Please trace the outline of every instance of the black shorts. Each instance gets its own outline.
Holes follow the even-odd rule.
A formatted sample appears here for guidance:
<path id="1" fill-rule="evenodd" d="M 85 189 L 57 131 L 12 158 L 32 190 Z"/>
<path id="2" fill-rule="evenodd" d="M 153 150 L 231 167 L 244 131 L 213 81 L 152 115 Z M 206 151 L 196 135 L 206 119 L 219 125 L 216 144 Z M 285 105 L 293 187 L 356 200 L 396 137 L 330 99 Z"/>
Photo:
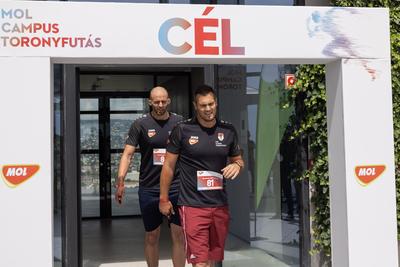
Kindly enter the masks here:
<path id="1" fill-rule="evenodd" d="M 147 190 L 139 187 L 139 202 L 143 221 L 146 232 L 149 232 L 154 230 L 162 224 L 163 219 L 163 215 L 159 211 L 159 192 L 154 190 Z M 180 226 L 180 221 L 179 212 L 177 206 L 178 197 L 179 193 L 177 189 L 169 192 L 169 199 L 174 207 L 175 214 L 170 217 L 169 222 Z"/>

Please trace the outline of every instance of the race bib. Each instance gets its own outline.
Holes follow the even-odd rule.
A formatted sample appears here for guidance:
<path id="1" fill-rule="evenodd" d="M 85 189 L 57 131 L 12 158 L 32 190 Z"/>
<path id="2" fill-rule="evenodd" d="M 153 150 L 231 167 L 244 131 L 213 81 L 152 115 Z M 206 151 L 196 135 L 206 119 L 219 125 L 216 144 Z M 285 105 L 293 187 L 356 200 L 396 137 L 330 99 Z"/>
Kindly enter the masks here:
<path id="1" fill-rule="evenodd" d="M 198 191 L 209 190 L 222 190 L 223 188 L 223 178 L 222 174 L 216 172 L 210 171 L 197 171 L 197 189 Z"/>
<path id="2" fill-rule="evenodd" d="M 153 165 L 163 165 L 163 164 L 165 160 L 166 149 L 165 148 L 162 148 L 158 149 L 153 149 Z"/>

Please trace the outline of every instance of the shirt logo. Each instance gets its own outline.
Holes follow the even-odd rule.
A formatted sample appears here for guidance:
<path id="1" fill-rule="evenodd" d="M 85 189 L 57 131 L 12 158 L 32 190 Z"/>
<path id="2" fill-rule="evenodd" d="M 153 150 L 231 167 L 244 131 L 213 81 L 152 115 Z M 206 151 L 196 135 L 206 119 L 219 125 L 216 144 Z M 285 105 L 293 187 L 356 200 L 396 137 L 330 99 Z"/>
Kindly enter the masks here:
<path id="1" fill-rule="evenodd" d="M 190 259 L 196 259 L 197 257 L 193 254 L 191 254 L 190 257 Z"/>
<path id="2" fill-rule="evenodd" d="M 227 145 L 219 141 L 215 141 L 215 146 L 218 147 L 226 147 Z"/>
<path id="3" fill-rule="evenodd" d="M 199 137 L 197 136 L 192 136 L 188 139 L 190 140 L 188 141 L 190 145 L 194 145 L 194 144 L 198 143 L 199 139 Z"/>
<path id="4" fill-rule="evenodd" d="M 2 169 L 2 175 L 4 179 L 4 180 L 9 187 L 15 187 L 26 181 L 32 177 L 39 171 L 40 167 L 39 165 L 4 165 Z"/>
<path id="5" fill-rule="evenodd" d="M 224 133 L 218 133 L 218 139 L 219 141 L 223 141 L 224 139 Z"/>
<path id="6" fill-rule="evenodd" d="M 148 137 L 151 138 L 156 135 L 156 133 L 155 129 L 149 129 L 148 132 Z"/>

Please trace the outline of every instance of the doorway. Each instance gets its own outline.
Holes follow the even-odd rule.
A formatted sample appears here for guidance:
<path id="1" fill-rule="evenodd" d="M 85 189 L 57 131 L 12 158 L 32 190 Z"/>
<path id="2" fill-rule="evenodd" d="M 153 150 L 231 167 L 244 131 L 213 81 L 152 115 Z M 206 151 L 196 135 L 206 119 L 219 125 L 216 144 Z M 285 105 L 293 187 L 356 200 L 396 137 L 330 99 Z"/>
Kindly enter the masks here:
<path id="1" fill-rule="evenodd" d="M 137 266 L 144 262 L 143 251 L 141 247 L 144 233 L 140 213 L 128 212 L 123 215 L 115 215 L 113 204 L 113 154 L 121 154 L 123 145 L 112 146 L 112 115 L 131 115 L 129 120 L 133 120 L 132 115 L 146 112 L 146 97 L 150 89 L 157 84 L 164 85 L 170 92 L 172 100 L 171 111 L 182 114 L 186 117 L 191 116 L 190 103 L 191 89 L 206 81 L 205 71 L 197 71 L 191 66 L 189 71 L 178 72 L 134 71 L 108 71 L 100 70 L 80 71 L 76 74 L 79 90 L 79 94 L 73 103 L 77 103 L 78 133 L 74 136 L 78 139 L 79 153 L 72 160 L 95 155 L 94 167 L 85 167 L 82 160 L 77 161 L 79 171 L 78 188 L 83 191 L 77 193 L 79 203 L 83 207 L 78 209 L 83 219 L 77 218 L 79 230 L 70 234 L 79 233 L 76 242 L 81 249 L 80 265 L 88 267 L 119 262 L 133 263 Z M 278 260 L 284 265 L 290 264 L 296 266 L 299 262 L 299 226 L 298 205 L 289 205 L 290 200 L 295 201 L 299 194 L 289 196 L 280 190 L 279 164 L 274 164 L 274 183 L 267 184 L 262 200 L 267 203 L 275 203 L 276 206 L 265 206 L 277 212 L 270 214 L 268 209 L 257 210 L 257 217 L 249 208 L 247 199 L 252 200 L 251 178 L 253 168 L 249 161 L 253 153 L 249 146 L 255 142 L 257 123 L 253 120 L 257 117 L 253 106 L 265 102 L 260 96 L 260 78 L 254 89 L 242 85 L 250 84 L 244 80 L 239 88 L 223 88 L 223 83 L 232 72 L 223 70 L 241 69 L 245 66 L 213 66 L 217 71 L 214 77 L 219 82 L 216 87 L 219 101 L 219 118 L 232 122 L 239 131 L 239 135 L 245 159 L 249 164 L 242 177 L 229 184 L 228 190 L 234 194 L 240 194 L 240 198 L 233 197 L 231 205 L 232 209 L 231 234 L 228 238 L 224 266 L 235 266 L 240 260 L 244 264 L 255 264 L 256 260 L 262 267 Z M 85 216 L 85 205 L 82 201 L 85 193 L 82 189 L 83 173 L 85 168 L 98 176 L 97 185 L 98 195 L 91 199 L 98 210 L 97 214 Z M 170 262 L 170 249 L 168 229 L 163 229 L 164 238 L 160 244 L 160 260 Z M 93 135 L 97 136 L 96 146 L 83 149 L 84 131 L 87 136 Z M 266 66 L 272 69 L 268 72 L 278 73 L 272 80 L 280 81 L 279 66 L 274 67 Z M 254 74 L 255 66 L 247 66 L 248 70 L 241 70 L 242 75 Z M 116 134 L 121 142 L 127 132 L 128 127 Z M 288 207 L 296 208 L 292 217 L 285 203 L 289 203 Z M 274 90 L 281 93 L 280 83 L 275 83 Z M 131 103 L 113 106 L 112 101 L 126 102 Z M 259 253 L 257 257 L 245 253 L 254 251 Z M 123 251 L 113 244 L 117 243 L 123 247 Z M 266 114 L 278 115 L 279 113 L 266 112 Z M 289 230 L 295 236 L 287 235 Z M 100 190 L 106 191 L 101 197 Z M 293 242 L 285 244 L 286 239 Z M 101 136 L 110 136 L 103 140 Z M 273 121 L 280 122 L 280 117 Z M 252 229 L 257 229 L 253 236 Z M 261 69 L 257 74 L 261 77 Z M 295 186 L 287 187 L 295 190 Z M 133 206 L 132 200 L 128 208 Z M 273 125 L 272 129 L 279 129 Z M 71 120 L 76 117 L 71 115 Z M 101 173 L 105 173 L 103 179 Z M 134 177 L 132 183 L 134 189 Z M 114 169 L 118 168 L 116 163 Z M 108 149 L 108 153 L 103 152 Z"/>
<path id="2" fill-rule="evenodd" d="M 82 259 L 81 264 L 85 267 L 100 266 L 110 264 L 135 262 L 135 266 L 146 266 L 143 251 L 144 228 L 142 223 L 138 197 L 140 161 L 140 147 L 137 147 L 125 180 L 125 196 L 121 206 L 114 201 L 115 187 L 115 179 L 117 175 L 120 158 L 124 148 L 126 137 L 133 121 L 149 111 L 148 101 L 149 91 L 155 86 L 164 86 L 169 92 L 172 102 L 169 110 L 182 115 L 187 118 L 191 113 L 191 71 L 160 71 L 155 69 L 123 70 L 119 67 L 106 69 L 80 69 L 76 75 L 77 85 L 79 89 L 79 136 L 80 180 L 78 185 L 80 189 L 81 221 L 80 225 L 81 231 Z M 168 227 L 162 224 L 162 234 L 160 238 L 160 265 L 164 262 L 168 265 L 170 261 L 171 247 Z"/>
<path id="3" fill-rule="evenodd" d="M 120 156 L 123 151 L 127 134 L 133 121 L 149 111 L 147 102 L 149 90 L 155 86 L 160 85 L 168 89 L 172 100 L 170 111 L 178 113 L 186 117 L 190 114 L 190 73 L 184 72 L 153 72 L 89 71 L 81 71 L 79 75 L 80 99 L 79 109 L 80 127 L 81 203 L 81 215 L 82 219 L 93 218 L 110 218 L 118 216 L 140 216 L 140 211 L 137 194 L 139 183 L 140 157 L 140 148 L 138 147 L 134 156 L 126 178 L 125 200 L 121 206 L 114 201 L 115 187 L 115 179 L 117 175 Z"/>

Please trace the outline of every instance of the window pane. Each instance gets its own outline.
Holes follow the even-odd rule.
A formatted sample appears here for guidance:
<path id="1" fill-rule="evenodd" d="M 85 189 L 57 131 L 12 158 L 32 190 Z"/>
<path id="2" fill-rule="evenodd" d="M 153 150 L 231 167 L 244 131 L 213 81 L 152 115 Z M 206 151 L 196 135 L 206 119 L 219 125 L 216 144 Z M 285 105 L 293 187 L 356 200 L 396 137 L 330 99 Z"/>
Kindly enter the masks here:
<path id="1" fill-rule="evenodd" d="M 129 110 L 142 111 L 147 108 L 147 99 L 145 98 L 114 98 L 110 99 L 110 110 L 113 111 L 124 111 Z"/>
<path id="2" fill-rule="evenodd" d="M 95 217 L 100 216 L 100 201 L 99 168 L 99 158 L 98 154 L 81 154 L 81 199 L 82 213 L 82 217 Z"/>
<path id="3" fill-rule="evenodd" d="M 115 202 L 117 201 L 112 201 L 112 215 L 140 215 L 140 209 L 138 199 L 139 177 L 140 166 L 140 162 L 141 158 L 140 153 L 135 153 L 127 174 L 125 180 L 125 193 L 123 201 L 121 205 Z M 115 179 L 118 173 L 118 168 L 121 155 L 114 153 L 111 156 L 111 175 L 113 183 L 112 190 L 112 196 L 114 196 L 116 191 L 115 184 Z"/>
<path id="4" fill-rule="evenodd" d="M 141 113 L 139 114 L 110 114 L 110 128 L 111 148 L 114 149 L 123 149 L 125 145 L 125 141 L 127 137 L 130 127 L 134 120 L 138 118 L 143 114 Z"/>
<path id="5" fill-rule="evenodd" d="M 81 98 L 80 101 L 80 111 L 98 111 L 98 99 L 87 99 Z"/>
<path id="6" fill-rule="evenodd" d="M 88 149 L 98 149 L 99 147 L 99 128 L 98 115 L 96 114 L 81 114 L 80 117 L 80 134 L 81 150 Z"/>
<path id="7" fill-rule="evenodd" d="M 249 76 L 245 79 L 247 79 L 247 83 L 246 94 L 258 94 L 259 92 L 260 80 L 260 76 Z"/>

